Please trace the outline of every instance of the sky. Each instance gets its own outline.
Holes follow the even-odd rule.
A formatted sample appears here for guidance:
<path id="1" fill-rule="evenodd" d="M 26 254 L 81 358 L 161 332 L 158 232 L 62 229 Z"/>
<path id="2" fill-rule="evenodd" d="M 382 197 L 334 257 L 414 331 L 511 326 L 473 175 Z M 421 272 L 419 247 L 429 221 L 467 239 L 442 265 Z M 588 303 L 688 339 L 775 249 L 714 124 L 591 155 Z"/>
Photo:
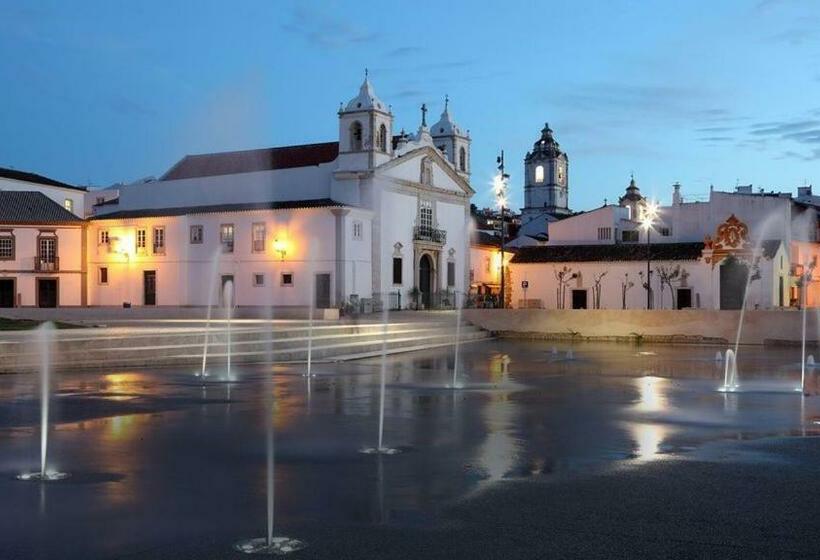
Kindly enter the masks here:
<path id="1" fill-rule="evenodd" d="M 101 186 L 160 175 L 186 154 L 322 142 L 338 139 L 337 109 L 357 94 L 366 67 L 378 96 L 393 107 L 396 130 L 416 131 L 420 123 L 420 104 L 427 103 L 434 123 L 448 94 L 452 118 L 471 133 L 473 201 L 480 207 L 492 205 L 490 186 L 498 151 L 505 150 L 513 206 L 523 205 L 523 159 L 547 121 L 569 157 L 570 207 L 580 211 L 618 200 L 633 173 L 643 193 L 666 203 L 677 180 L 688 200 L 705 199 L 711 186 L 728 190 L 739 184 L 790 192 L 807 182 L 820 186 L 820 2 L 812 0 L 628 1 L 617 0 L 392 2 L 224 1 L 56 2 L 0 0 L 0 166 L 32 171 L 75 184 Z"/>

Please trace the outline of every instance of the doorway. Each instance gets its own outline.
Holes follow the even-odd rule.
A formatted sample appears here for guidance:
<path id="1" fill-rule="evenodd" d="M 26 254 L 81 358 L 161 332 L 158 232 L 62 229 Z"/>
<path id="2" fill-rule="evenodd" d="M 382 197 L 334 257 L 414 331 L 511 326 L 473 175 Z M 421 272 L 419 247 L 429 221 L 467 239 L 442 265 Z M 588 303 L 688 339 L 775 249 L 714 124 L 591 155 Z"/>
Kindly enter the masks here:
<path id="1" fill-rule="evenodd" d="M 330 295 L 331 285 L 331 275 L 327 273 L 315 274 L 315 305 L 316 309 L 327 309 L 331 307 L 331 300 Z"/>
<path id="2" fill-rule="evenodd" d="M 572 309 L 587 309 L 587 289 L 572 289 Z"/>
<path id="3" fill-rule="evenodd" d="M 720 268 L 720 309 L 725 310 L 734 310 L 741 309 L 749 271 L 748 266 L 734 257 L 730 256 L 725 261 Z"/>
<path id="4" fill-rule="evenodd" d="M 144 305 L 148 306 L 152 306 L 156 305 L 156 271 L 144 271 L 143 276 Z"/>
<path id="5" fill-rule="evenodd" d="M 684 309 L 692 307 L 692 292 L 691 288 L 677 288 L 677 309 Z"/>
<path id="6" fill-rule="evenodd" d="M 431 304 L 432 299 L 431 295 L 433 284 L 433 267 L 431 257 L 427 254 L 423 254 L 419 262 L 419 290 L 421 293 L 421 302 L 425 309 L 429 309 Z"/>
<path id="7" fill-rule="evenodd" d="M 39 278 L 37 281 L 37 306 L 43 308 L 52 308 L 58 306 L 58 280 L 55 278 Z"/>
<path id="8" fill-rule="evenodd" d="M 3 279 L 0 279 L 0 308 L 10 308 L 15 307 L 16 291 L 16 281 L 12 278 L 7 278 Z"/>
<path id="9" fill-rule="evenodd" d="M 220 294 L 219 294 L 221 306 L 225 307 L 227 302 L 225 300 L 225 287 L 228 282 L 232 283 L 231 301 L 230 303 L 231 307 L 235 307 L 236 301 L 236 285 L 233 275 L 221 275 L 221 285 Z"/>

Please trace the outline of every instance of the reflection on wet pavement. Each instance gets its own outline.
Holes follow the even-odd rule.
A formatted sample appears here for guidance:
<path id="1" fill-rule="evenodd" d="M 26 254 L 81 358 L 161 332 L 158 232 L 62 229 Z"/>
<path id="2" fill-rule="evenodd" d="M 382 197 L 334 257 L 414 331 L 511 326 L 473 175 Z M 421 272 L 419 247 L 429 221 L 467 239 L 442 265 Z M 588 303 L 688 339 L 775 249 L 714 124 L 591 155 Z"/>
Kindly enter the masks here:
<path id="1" fill-rule="evenodd" d="M 490 341 L 465 347 L 462 359 L 464 390 L 446 389 L 453 366 L 452 352 L 445 349 L 390 357 L 384 440 L 406 451 L 394 457 L 362 456 L 357 449 L 375 443 L 379 369 L 377 361 L 313 365 L 318 377 L 306 381 L 298 366 L 248 367 L 238 371 L 237 383 L 200 382 L 190 371 L 162 370 L 61 374 L 53 401 L 52 466 L 72 473 L 71 479 L 50 486 L 15 483 L 13 475 L 38 464 L 37 391 L 33 376 L 0 376 L 0 472 L 0 494 L 15 514 L 0 524 L 0 550 L 16 550 L 22 557 L 53 553 L 68 546 L 91 559 L 136 547 L 160 546 L 174 539 L 224 538 L 229 541 L 265 524 L 265 425 L 272 420 L 276 430 L 276 518 L 280 523 L 435 526 L 442 509 L 508 479 L 583 475 L 591 470 L 641 465 L 726 441 L 777 435 L 813 435 L 820 405 L 791 391 L 800 372 L 794 349 L 743 349 L 740 359 L 741 392 L 729 394 L 717 392 L 723 373 L 713 347 L 643 347 L 582 344 L 571 347 L 536 342 Z M 264 379 L 274 374 L 275 411 L 271 420 L 265 408 Z M 811 372 L 808 386 L 817 387 L 816 373 Z"/>

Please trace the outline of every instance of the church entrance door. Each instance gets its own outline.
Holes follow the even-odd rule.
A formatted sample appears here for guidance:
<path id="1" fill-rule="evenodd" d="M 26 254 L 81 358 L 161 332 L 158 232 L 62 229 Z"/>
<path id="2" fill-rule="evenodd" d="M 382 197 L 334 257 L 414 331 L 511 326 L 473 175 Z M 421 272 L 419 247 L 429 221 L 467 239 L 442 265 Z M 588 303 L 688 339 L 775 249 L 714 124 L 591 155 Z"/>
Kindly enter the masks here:
<path id="1" fill-rule="evenodd" d="M 743 302 L 749 271 L 747 265 L 730 255 L 720 267 L 720 309 L 728 309 L 732 310 L 741 309 Z"/>
<path id="2" fill-rule="evenodd" d="M 432 301 L 433 273 L 432 261 L 429 255 L 425 254 L 421 258 L 419 264 L 419 290 L 421 293 L 421 301 L 425 309 L 429 309 Z"/>

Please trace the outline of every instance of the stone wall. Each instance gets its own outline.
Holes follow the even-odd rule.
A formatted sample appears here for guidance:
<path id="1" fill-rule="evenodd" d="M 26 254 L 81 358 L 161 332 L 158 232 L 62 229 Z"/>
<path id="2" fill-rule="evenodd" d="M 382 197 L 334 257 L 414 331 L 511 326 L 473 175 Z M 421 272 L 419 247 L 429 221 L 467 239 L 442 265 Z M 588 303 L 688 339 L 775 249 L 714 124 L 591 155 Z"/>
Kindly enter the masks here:
<path id="1" fill-rule="evenodd" d="M 571 340 L 606 340 L 622 342 L 635 342 L 710 343 L 724 345 L 735 342 L 740 311 L 699 310 L 566 310 L 520 309 L 501 310 L 485 309 L 464 309 L 464 318 L 475 325 L 503 336 L 508 336 Z M 745 344 L 799 344 L 801 337 L 801 312 L 794 310 L 746 310 L 741 342 Z M 818 339 L 818 315 L 820 308 L 809 308 L 807 314 L 807 345 L 816 346 Z"/>

